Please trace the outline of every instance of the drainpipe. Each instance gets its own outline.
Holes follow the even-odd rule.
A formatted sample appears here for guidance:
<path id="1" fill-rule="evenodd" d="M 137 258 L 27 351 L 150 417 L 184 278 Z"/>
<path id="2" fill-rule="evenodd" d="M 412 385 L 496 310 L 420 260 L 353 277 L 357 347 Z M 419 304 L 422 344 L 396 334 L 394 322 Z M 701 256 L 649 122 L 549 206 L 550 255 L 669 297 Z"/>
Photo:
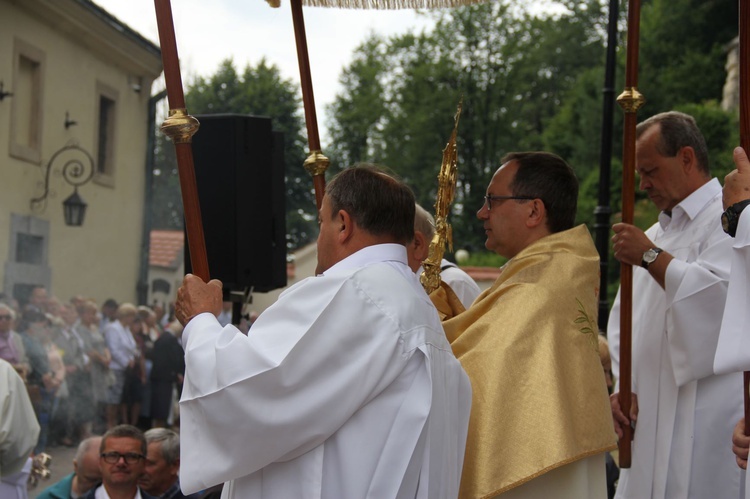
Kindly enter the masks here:
<path id="1" fill-rule="evenodd" d="M 142 238 L 140 254 L 140 261 L 139 276 L 137 284 L 137 299 L 138 305 L 148 305 L 148 280 L 150 237 L 152 223 L 153 203 L 153 181 L 155 161 L 155 134 L 156 104 L 167 96 L 167 92 L 164 90 L 148 98 L 148 116 L 147 149 L 145 167 L 145 191 Z"/>

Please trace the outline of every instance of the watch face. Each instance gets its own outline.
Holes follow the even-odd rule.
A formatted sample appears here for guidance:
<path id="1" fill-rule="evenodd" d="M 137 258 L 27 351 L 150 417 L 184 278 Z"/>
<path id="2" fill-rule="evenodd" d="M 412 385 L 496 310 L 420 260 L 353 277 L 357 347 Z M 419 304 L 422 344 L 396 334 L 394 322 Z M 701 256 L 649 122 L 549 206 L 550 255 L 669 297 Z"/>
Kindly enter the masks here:
<path id="1" fill-rule="evenodd" d="M 658 253 L 652 249 L 650 249 L 645 252 L 644 253 L 642 258 L 644 262 L 648 263 L 652 263 L 656 258 Z"/>
<path id="2" fill-rule="evenodd" d="M 729 230 L 730 221 L 727 212 L 723 212 L 721 216 L 721 221 L 723 230 L 726 232 Z"/>

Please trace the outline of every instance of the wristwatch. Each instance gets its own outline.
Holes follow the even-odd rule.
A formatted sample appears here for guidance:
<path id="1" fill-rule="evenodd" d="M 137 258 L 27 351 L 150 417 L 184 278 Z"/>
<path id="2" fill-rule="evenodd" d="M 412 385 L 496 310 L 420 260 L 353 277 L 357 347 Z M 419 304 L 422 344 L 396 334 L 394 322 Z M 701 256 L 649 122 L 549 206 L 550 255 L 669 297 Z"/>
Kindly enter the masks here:
<path id="1" fill-rule="evenodd" d="M 655 261 L 658 256 L 663 250 L 660 248 L 651 248 L 644 252 L 642 257 L 641 266 L 646 269 Z"/>
<path id="2" fill-rule="evenodd" d="M 735 237 L 738 223 L 740 215 L 745 207 L 750 203 L 750 199 L 746 200 L 743 200 L 728 207 L 726 211 L 722 214 L 721 219 L 723 230 L 732 237 Z"/>

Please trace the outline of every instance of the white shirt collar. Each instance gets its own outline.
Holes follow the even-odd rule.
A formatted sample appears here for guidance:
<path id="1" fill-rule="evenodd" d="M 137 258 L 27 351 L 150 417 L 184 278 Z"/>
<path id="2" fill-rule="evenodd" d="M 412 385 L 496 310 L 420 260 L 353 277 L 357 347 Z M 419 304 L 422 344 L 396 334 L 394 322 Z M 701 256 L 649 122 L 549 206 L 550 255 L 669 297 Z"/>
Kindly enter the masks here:
<path id="1" fill-rule="evenodd" d="M 103 483 L 96 490 L 94 495 L 95 499 L 111 499 L 107 492 Z M 136 493 L 132 499 L 142 499 L 140 488 L 136 488 Z"/>
<path id="2" fill-rule="evenodd" d="M 393 243 L 381 244 L 366 247 L 358 251 L 337 263 L 323 273 L 322 275 L 330 275 L 341 272 L 346 272 L 352 269 L 360 268 L 373 263 L 388 261 L 395 261 L 407 265 L 407 255 L 405 246 Z"/>
<path id="3" fill-rule="evenodd" d="M 721 186 L 717 178 L 713 178 L 705 183 L 677 204 L 672 211 L 671 217 L 666 213 L 662 211 L 659 215 L 658 220 L 663 231 L 673 223 L 681 225 L 688 220 L 692 220 L 701 213 L 704 208 L 711 202 L 717 194 L 721 193 Z"/>

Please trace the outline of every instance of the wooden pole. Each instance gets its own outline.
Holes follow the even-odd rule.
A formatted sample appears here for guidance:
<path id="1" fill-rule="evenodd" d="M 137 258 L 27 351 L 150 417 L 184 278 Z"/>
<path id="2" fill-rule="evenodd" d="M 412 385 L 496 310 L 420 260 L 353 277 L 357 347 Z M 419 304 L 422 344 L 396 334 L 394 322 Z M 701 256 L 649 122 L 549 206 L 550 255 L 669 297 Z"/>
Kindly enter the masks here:
<path id="1" fill-rule="evenodd" d="M 740 90 L 739 94 L 740 108 L 740 144 L 746 151 L 750 151 L 750 65 L 747 60 L 750 55 L 750 4 L 748 0 L 740 0 L 739 7 L 739 70 Z M 743 376 L 744 424 L 744 435 L 750 435 L 750 371 L 745 371 Z"/>
<path id="2" fill-rule="evenodd" d="M 299 66 L 301 86 L 310 153 L 304 164 L 305 169 L 312 175 L 316 199 L 316 207 L 320 209 L 325 189 L 325 172 L 329 164 L 328 158 L 323 155 L 321 150 L 315 105 L 303 14 L 302 9 L 302 0 L 290 0 Z"/>
<path id="3" fill-rule="evenodd" d="M 622 222 L 633 224 L 634 213 L 635 180 L 635 139 L 638 109 L 645 101 L 642 95 L 637 91 L 640 11 L 640 0 L 629 0 L 628 17 L 627 56 L 625 80 L 625 91 L 616 99 L 624 111 L 622 199 Z M 632 324 L 632 266 L 621 262 L 620 353 L 620 382 L 619 398 L 620 406 L 624 414 L 629 417 L 631 408 Z M 619 464 L 621 468 L 629 468 L 631 464 L 631 451 L 632 427 L 626 425 L 619 443 Z"/>
<path id="4" fill-rule="evenodd" d="M 205 281 L 209 281 L 209 269 L 194 167 L 192 148 L 192 137 L 199 127 L 198 121 L 186 112 L 170 0 L 154 0 L 159 34 L 167 93 L 170 108 L 169 117 L 161 127 L 162 131 L 171 138 L 175 146 L 182 196 L 184 215 L 190 259 L 193 273 Z"/>

